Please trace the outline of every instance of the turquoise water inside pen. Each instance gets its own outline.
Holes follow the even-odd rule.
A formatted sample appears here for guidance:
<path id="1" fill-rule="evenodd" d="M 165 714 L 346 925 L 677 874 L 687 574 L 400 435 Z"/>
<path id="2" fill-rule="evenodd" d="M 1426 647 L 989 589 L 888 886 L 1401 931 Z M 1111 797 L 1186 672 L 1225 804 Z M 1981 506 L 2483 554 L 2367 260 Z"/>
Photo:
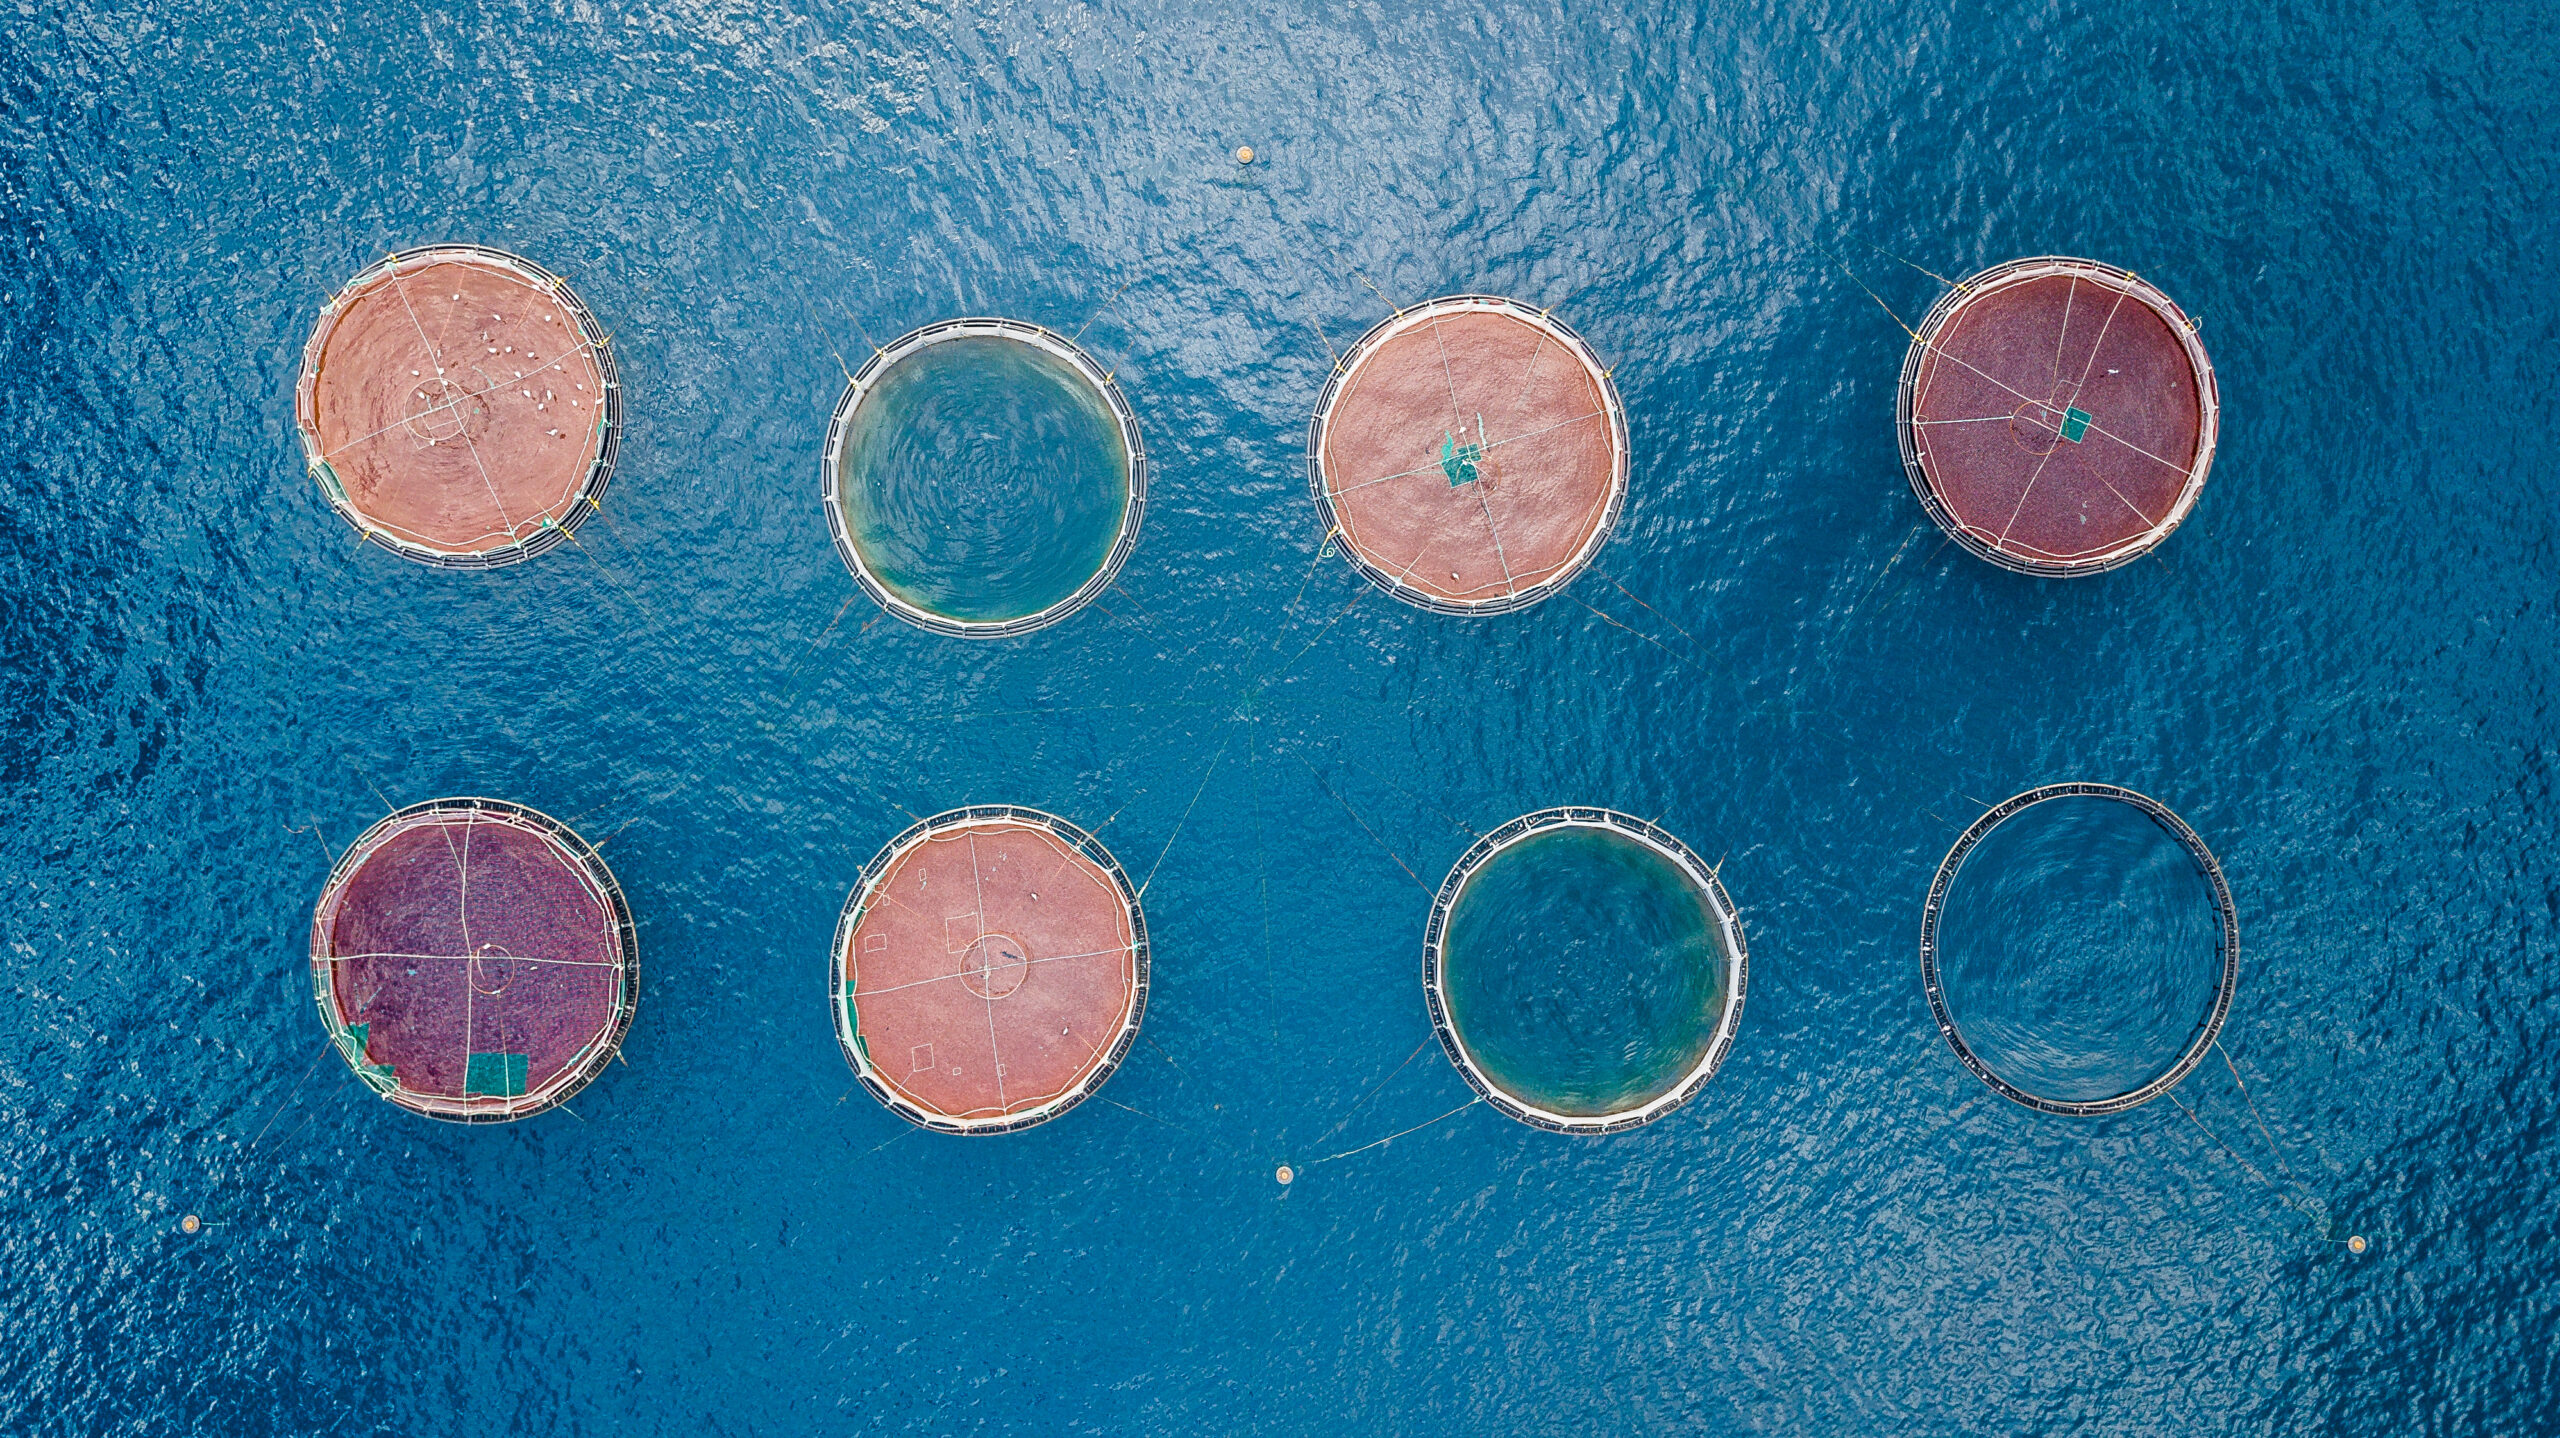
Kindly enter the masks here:
<path id="1" fill-rule="evenodd" d="M 2030 805 L 1997 824 L 1970 852 L 1949 888 L 1939 927 L 1941 987 L 1962 1040 L 1997 1076 L 2032 1095 L 2061 1102 L 2093 1102 L 2132 1092 L 2170 1069 L 2209 1019 L 2223 963 L 2212 891 L 2183 844 L 2138 808 L 2103 796 L 2065 796 Z"/>
<path id="2" fill-rule="evenodd" d="M 2554 401 L 2560 39 L 2539 6 L 2488 4 L 1520 6 L 703 4 L 695 0 L 147 7 L 71 0 L 0 17 L 0 787 L 0 1430 L 43 1434 L 1480 1433 L 2487 1434 L 2559 1430 L 2560 847 Z M 501 1127 L 434 1126 L 369 1096 L 324 1045 L 303 956 L 330 857 L 390 806 L 457 792 L 530 803 L 599 841 L 636 912 L 643 977 L 625 1057 L 560 1113 Z M 567 277 L 614 337 L 630 420 L 604 513 L 539 561 L 487 574 L 435 573 L 361 545 L 306 476 L 289 419 L 296 363 L 322 298 L 388 248 L 448 239 L 508 245 Z M 1094 828 L 1145 887 L 1154 976 L 1143 1036 L 1098 1099 L 1023 1135 L 969 1141 L 913 1132 L 854 1087 L 822 1005 L 828 938 L 861 863 L 919 815 L 975 801 L 1033 804 Z M 1753 983 L 1739 1040 L 1698 1101 L 1625 1136 L 1550 1136 L 1474 1106 L 1430 1044 L 1419 944 L 1439 875 L 1510 816 L 1570 802 L 1652 817 L 1719 868 L 1749 937 Z M 2244 960 L 2223 1049 L 2166 1102 L 2087 1122 L 2023 1111 L 1964 1071 L 1931 1024 L 1916 948 L 1930 874 L 1982 804 L 2074 777 L 2136 787 L 2183 814 L 2227 867 Z M 943 639 L 879 613 L 830 546 L 816 464 L 847 362 L 924 323 L 975 313 L 1077 330 L 1140 415 L 1154 476 L 1143 535 L 1113 591 L 1062 624 L 1004 643 Z M 2083 582 L 2021 579 L 1947 545 L 1909 493 L 1890 422 L 1907 334 L 1949 276 L 2049 251 L 2132 267 L 2200 318 L 2225 410 L 2211 483 L 2156 558 Z M 1396 305 L 1471 290 L 1551 305 L 1612 366 L 1631 424 L 1628 509 L 1591 572 L 1526 612 L 1472 623 L 1399 607 L 1321 553 L 1303 437 L 1335 352 Z"/>
<path id="3" fill-rule="evenodd" d="M 867 568 L 893 595 L 931 614 L 966 622 L 995 622 L 1030 617 L 1072 598 L 1107 562 L 1130 506 L 1130 458 L 1114 416 L 1092 384 L 1067 363 L 1029 344 L 997 337 L 964 337 L 926 345 L 887 367 L 856 409 L 844 440 L 841 492 L 846 524 Z"/>
<path id="4" fill-rule="evenodd" d="M 1658 851 L 1611 829 L 1567 826 L 1532 835 L 1499 851 L 1474 872 L 1451 905 L 1443 944 L 1442 984 L 1451 1022 L 1470 1056 L 1500 1091 L 1554 1113 L 1583 1117 L 1629 1112 L 1672 1090 L 1693 1071 L 1711 1046 L 1726 997 L 1726 955 L 1703 891 Z"/>

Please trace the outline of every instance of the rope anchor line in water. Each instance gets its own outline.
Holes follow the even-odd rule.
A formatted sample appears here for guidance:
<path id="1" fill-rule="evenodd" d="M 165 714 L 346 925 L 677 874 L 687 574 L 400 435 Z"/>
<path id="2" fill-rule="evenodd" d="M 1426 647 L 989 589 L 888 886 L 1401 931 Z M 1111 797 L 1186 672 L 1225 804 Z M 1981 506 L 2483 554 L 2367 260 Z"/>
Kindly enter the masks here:
<path id="1" fill-rule="evenodd" d="M 1308 1163 L 1309 1168 L 1359 1154 L 1432 1126 L 1484 1102 L 1484 1097 L 1478 1095 L 1430 1120 L 1396 1132 L 1353 1149 L 1329 1155 Z"/>
<path id="2" fill-rule="evenodd" d="M 1409 1066 L 1433 1041 L 1437 1034 L 1426 1034 L 1422 1041 L 1390 1072 L 1371 1086 L 1345 1113 L 1337 1123 L 1317 1140 L 1318 1143 L 1329 1141 L 1341 1132 L 1363 1107 Z"/>
<path id="3" fill-rule="evenodd" d="M 2334 1237 L 2335 1225 L 2325 1202 L 2291 1174 L 2246 1085 L 2226 1052 L 2221 1052 L 2218 1040 L 2214 1047 L 2220 1052 L 2255 1120 L 2284 1181 L 2280 1184 L 2220 1137 L 2195 1110 L 2173 1093 L 2167 1095 L 2175 1107 L 2213 1144 L 2276 1197 L 2278 1201 L 2312 1225 L 2316 1239 L 2324 1243 L 2341 1244 L 2358 1256 L 2367 1251 L 2368 1243 L 2362 1234 L 2350 1234 L 2344 1241 Z"/>
<path id="4" fill-rule="evenodd" d="M 1307 769 L 1318 788 L 1336 803 L 1417 887 L 1427 894 L 1433 894 L 1437 892 L 1422 880 L 1412 866 L 1405 862 L 1343 798 L 1324 782 L 1322 774 L 1301 756 L 1293 755 Z"/>

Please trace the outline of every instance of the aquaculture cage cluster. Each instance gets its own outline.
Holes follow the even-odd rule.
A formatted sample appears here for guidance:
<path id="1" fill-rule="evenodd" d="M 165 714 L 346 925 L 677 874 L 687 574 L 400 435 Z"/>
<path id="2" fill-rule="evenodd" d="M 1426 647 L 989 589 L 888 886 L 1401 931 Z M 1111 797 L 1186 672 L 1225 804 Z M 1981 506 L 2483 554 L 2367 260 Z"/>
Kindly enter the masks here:
<path id="1" fill-rule="evenodd" d="M 517 1118 L 564 1103 L 613 1059 L 633 1017 L 639 969 L 630 910 L 595 847 L 539 811 L 487 798 L 445 798 L 401 809 L 368 829 L 331 870 L 310 930 L 313 991 L 334 1047 L 369 1088 L 412 1112 L 469 1123 Z M 863 867 L 834 932 L 827 996 L 841 1045 L 863 1087 L 912 1124 L 959 1135 L 1010 1132 L 1054 1118 L 1097 1091 L 1131 1050 L 1147 1003 L 1150 957 L 1139 891 L 1094 835 L 1039 809 L 977 805 L 916 822 Z M 1439 1044 L 1482 1102 L 1542 1130 L 1609 1134 L 1650 1122 L 1695 1097 L 1731 1052 L 1747 990 L 1742 926 L 1716 872 L 1656 824 L 1603 808 L 1563 807 L 1517 817 L 1469 847 L 1437 891 L 1424 935 L 1425 1000 Z M 1114 377 L 1067 336 L 1021 320 L 971 318 L 926 325 L 873 352 L 841 393 L 821 455 L 820 497 L 835 547 L 860 590 L 903 621 L 955 638 L 1018 637 L 1073 615 L 1114 583 L 1134 548 L 1148 500 L 1149 463 L 1134 412 Z M 543 553 L 597 509 L 614 470 L 623 398 L 606 333 L 560 279 L 529 260 L 487 247 L 438 244 L 373 263 L 328 301 L 302 354 L 295 428 L 329 504 L 372 544 L 438 568 L 489 568 Z M 2115 785 L 2049 784 L 2007 800 L 1968 826 L 1936 872 L 1922 920 L 1923 985 L 1943 1038 L 1982 1081 L 2021 1105 L 2068 1116 L 2122 1112 L 2174 1087 L 2215 1041 L 2237 985 L 2237 921 L 2222 870 L 2193 830 L 2158 802 Z M 2187 518 L 2210 471 L 2219 428 L 2217 380 L 2193 322 L 2156 287 L 2114 266 L 2049 255 L 1997 265 L 1952 287 L 1915 331 L 1896 393 L 1905 474 L 1932 520 L 1980 557 L 2028 575 L 2096 574 L 2146 554 Z M 1627 417 L 1608 366 L 1548 310 L 1469 293 L 1394 311 L 1334 362 L 1308 426 L 1308 476 L 1325 541 L 1377 588 L 1435 613 L 1486 616 L 1534 605 L 1588 568 L 1624 512 L 1630 471 Z M 1958 873 L 1997 827 L 2032 806 L 2068 796 L 2128 804 L 2176 841 L 2211 896 L 2215 969 L 2200 1019 L 2180 1006 L 2115 1068 L 2071 1071 L 2097 1100 L 2034 1092 L 1970 1046 L 1948 998 L 1941 928 Z M 2204 952 L 2204 921 L 2175 854 L 2142 829 L 2139 877 L 2177 874 L 2179 954 Z M 2203 969 L 2189 964 L 2181 1004 L 2204 995 Z"/>
<path id="2" fill-rule="evenodd" d="M 1512 1118 L 1548 1131 L 1589 1134 L 1617 1133 L 1656 1120 L 1697 1096 L 1723 1063 L 1738 1031 L 1749 979 L 1747 947 L 1736 910 L 1715 872 L 1677 837 L 1642 819 L 1603 808 L 1557 807 L 1517 817 L 1482 837 L 1464 853 L 1439 887 L 1425 928 L 1422 976 L 1429 1018 L 1447 1056 L 1482 1100 Z M 1570 1111 L 1540 1098 L 1494 1071 L 1468 1039 L 1468 1025 L 1453 997 L 1452 964 L 1461 958 L 1451 951 L 1453 918 L 1480 877 L 1505 856 L 1543 838 L 1579 830 L 1615 837 L 1670 866 L 1694 902 L 1710 943 L 1717 999 L 1713 1014 L 1686 1050 L 1693 1056 L 1638 1102 L 1597 1111 Z M 1559 897 L 1569 904 L 1578 898 L 1568 882 Z"/>
<path id="3" fill-rule="evenodd" d="M 1134 1044 L 1145 1008 L 1149 970 L 1147 931 L 1137 892 L 1116 860 L 1091 834 L 1052 814 L 1015 806 L 978 806 L 918 821 L 864 867 L 837 925 L 829 996 L 840 1042 L 861 1083 L 888 1108 L 922 1127 L 954 1134 L 1003 1134 L 1061 1115 L 1098 1089 Z"/>
<path id="4" fill-rule="evenodd" d="M 2104 783 L 2072 782 L 2041 786 L 2013 796 L 1985 812 L 1962 832 L 1935 872 L 1923 913 L 1920 948 L 1923 987 L 1941 1035 L 1968 1069 L 2002 1096 L 2038 1111 L 2067 1116 L 2090 1116 L 2122 1112 L 2139 1106 L 2174 1088 L 2200 1061 L 2215 1042 L 2229 1010 L 2238 979 L 2239 933 L 2231 892 L 2219 864 L 2200 837 L 2182 818 L 2154 799 L 2130 789 Z M 2148 1079 L 2124 1091 L 2093 1100 L 2067 1100 L 2033 1092 L 2004 1075 L 1969 1044 L 1950 1003 L 1942 967 L 1941 926 L 1950 893 L 1963 866 L 1996 828 L 2033 806 L 2076 796 L 2111 801 L 2137 809 L 2183 850 L 2203 883 L 2214 921 L 2214 969 L 2210 999 L 2172 1061 Z"/>
<path id="5" fill-rule="evenodd" d="M 433 800 L 403 808 L 373 825 L 337 860 L 316 907 L 310 935 L 311 978 L 321 1017 L 339 1054 L 371 1089 L 401 1107 L 439 1119 L 482 1122 L 521 1118 L 567 1101 L 614 1058 L 635 1011 L 638 969 L 634 924 L 621 890 L 595 848 L 559 821 L 523 805 L 468 797 Z"/>
<path id="6" fill-rule="evenodd" d="M 1114 582 L 1135 546 L 1147 502 L 1148 460 L 1134 412 L 1114 378 L 1068 337 L 1036 324 L 1003 318 L 966 318 L 923 326 L 879 349 L 851 376 L 833 412 L 821 457 L 821 499 L 836 549 L 858 586 L 891 614 L 935 633 L 968 638 L 1010 638 L 1049 626 L 1083 608 Z M 931 387 L 952 377 L 924 373 L 937 360 L 962 370 L 976 356 L 980 368 L 999 367 L 998 385 L 1061 399 L 1070 419 L 1081 408 L 1107 429 L 1106 442 L 1065 446 L 1106 451 L 1097 457 L 1116 490 L 1106 497 L 1114 522 L 1089 552 L 1052 555 L 1062 536 L 1037 531 L 1003 537 L 1022 551 L 1014 559 L 1061 558 L 1074 565 L 1054 587 L 1031 600 L 979 609 L 950 602 L 947 585 L 939 595 L 929 553 L 896 545 L 899 496 L 870 493 L 864 460 L 871 449 L 891 450 L 916 429 L 910 405 L 931 403 Z M 935 472 L 921 486 L 953 492 L 1000 493 L 1029 482 L 1021 473 Z M 910 377 L 924 394 L 907 394 Z"/>
<path id="7" fill-rule="evenodd" d="M 1320 394 L 1308 437 L 1310 485 L 1328 537 L 1363 576 L 1399 599 L 1442 614 L 1495 614 L 1523 608 L 1557 591 L 1588 565 L 1612 530 L 1626 501 L 1629 459 L 1625 413 L 1609 371 L 1579 336 L 1545 311 L 1493 295 L 1457 295 L 1396 312 L 1367 331 L 1338 363 Z"/>
<path id="8" fill-rule="evenodd" d="M 2158 545 L 2189 515 L 2208 476 L 2218 435 L 2219 402 L 2215 374 L 2193 323 L 2164 293 L 2126 270 L 2086 260 L 2046 256 L 1997 265 L 1954 286 L 1931 308 L 1908 349 L 1897 393 L 1898 432 L 1907 477 L 1925 509 L 1959 544 L 1995 564 L 2027 574 L 2065 576 L 2102 572 L 2131 562 Z"/>
<path id="9" fill-rule="evenodd" d="M 331 506 L 371 542 L 415 561 L 448 568 L 489 568 L 527 559 L 559 543 L 595 508 L 612 476 L 621 424 L 621 393 L 611 348 L 596 319 L 560 279 L 524 257 L 476 245 L 439 245 L 394 253 L 364 270 L 328 301 L 305 348 L 296 394 L 295 421 L 308 464 Z"/>

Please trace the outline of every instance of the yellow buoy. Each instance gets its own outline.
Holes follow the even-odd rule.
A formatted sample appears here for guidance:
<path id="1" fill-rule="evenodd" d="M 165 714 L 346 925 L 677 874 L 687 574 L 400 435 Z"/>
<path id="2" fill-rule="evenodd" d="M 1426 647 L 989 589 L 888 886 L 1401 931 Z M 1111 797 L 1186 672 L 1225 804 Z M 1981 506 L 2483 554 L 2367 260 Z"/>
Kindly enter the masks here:
<path id="1" fill-rule="evenodd" d="M 1235 153 L 1235 159 L 1239 165 L 1249 165 L 1254 162 L 1254 152 L 1250 146 L 1239 147 Z"/>
<path id="2" fill-rule="evenodd" d="M 1275 1177 L 1278 1183 L 1285 1186 L 1293 1182 L 1294 1172 L 1290 1166 L 1283 1164 L 1276 1169 Z"/>
<path id="3" fill-rule="evenodd" d="M 2367 1241 L 2362 1235 L 2351 1235 L 2347 1242 L 2350 1252 L 2359 1255 L 2363 1254 L 2368 1246 Z"/>
<path id="4" fill-rule="evenodd" d="M 185 1233 L 194 1234 L 202 1228 L 202 1221 L 198 1215 L 190 1213 L 184 1216 L 181 1221 L 181 1228 Z"/>

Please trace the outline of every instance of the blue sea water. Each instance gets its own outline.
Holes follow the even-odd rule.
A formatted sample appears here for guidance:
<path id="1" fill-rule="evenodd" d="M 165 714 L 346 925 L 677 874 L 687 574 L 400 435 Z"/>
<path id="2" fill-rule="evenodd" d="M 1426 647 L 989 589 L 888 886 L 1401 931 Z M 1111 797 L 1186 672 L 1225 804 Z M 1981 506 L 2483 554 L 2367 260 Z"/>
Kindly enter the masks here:
<path id="1" fill-rule="evenodd" d="M 1728 955 L 1705 893 L 1670 858 L 1612 829 L 1569 827 L 1532 835 L 1497 851 L 1470 874 L 1448 910 L 1440 971 L 1449 1020 L 1473 1061 L 1501 1091 L 1558 1114 L 1590 1116 L 1626 1113 L 1668 1092 L 1692 1074 L 1715 1038 L 1725 1006 Z"/>
<path id="2" fill-rule="evenodd" d="M 408 6 L 18 4 L 0 17 L 0 661 L 7 1001 L 0 1003 L 0 1430 L 42 1433 L 1480 1432 L 2523 1433 L 2557 1428 L 2554 679 L 2557 32 L 2526 4 L 1613 7 L 514 3 Z M 561 1113 L 498 1129 L 433 1126 L 369 1097 L 325 1050 L 303 972 L 306 919 L 332 853 L 391 805 L 463 791 L 533 803 L 600 840 L 637 913 L 645 971 L 627 1057 Z M 858 865 L 916 814 L 974 801 L 1037 804 L 1096 828 L 1146 886 L 1155 968 L 1144 1039 L 1099 1100 L 1025 1134 L 980 1142 L 913 1133 L 853 1087 L 822 1010 L 826 938 Z M 289 420 L 297 354 L 323 296 L 385 249 L 450 238 L 514 247 L 567 276 L 616 336 L 630 423 L 605 518 L 539 562 L 485 575 L 434 573 L 361 546 L 303 474 Z M 1625 1137 L 1559 1138 L 1475 1109 L 1428 1041 L 1417 971 L 1428 884 L 1490 823 L 1567 801 L 1654 816 L 1714 862 L 1745 914 L 1754 982 L 1738 1046 L 1698 1102 Z M 1980 803 L 2065 777 L 2126 783 L 2181 811 L 2224 861 L 2239 903 L 2243 969 L 2224 1049 L 2168 1102 L 2094 1122 L 2043 1118 L 1992 1095 L 1937 1040 L 1917 981 L 1916 925 L 1931 870 Z M 877 614 L 829 550 L 814 465 L 844 361 L 920 322 L 974 312 L 1078 327 L 1136 405 L 1156 468 L 1144 535 L 1114 591 L 1063 625 L 1002 645 L 943 640 Z M 1906 490 L 1889 421 L 1905 334 L 1947 274 L 2052 250 L 2132 266 L 2201 317 L 2226 404 L 2220 456 L 2196 514 L 2153 560 L 2076 583 L 2020 579 L 1945 545 Z M 1395 606 L 1318 552 L 1301 439 L 1329 354 L 1395 303 L 1468 289 L 1552 304 L 1614 365 L 1634 445 L 1628 513 L 1593 573 L 1522 615 L 1465 623 Z"/>
<path id="3" fill-rule="evenodd" d="M 2095 1102 L 2132 1093 L 2171 1069 L 2209 1023 L 2225 965 L 2214 893 L 2184 844 L 2142 810 L 2109 797 L 2069 796 L 2034 803 L 1999 822 L 1969 852 L 1946 893 L 1938 930 L 1940 989 L 1965 1045 L 2001 1079 L 2036 1097 L 2062 1102 Z"/>

